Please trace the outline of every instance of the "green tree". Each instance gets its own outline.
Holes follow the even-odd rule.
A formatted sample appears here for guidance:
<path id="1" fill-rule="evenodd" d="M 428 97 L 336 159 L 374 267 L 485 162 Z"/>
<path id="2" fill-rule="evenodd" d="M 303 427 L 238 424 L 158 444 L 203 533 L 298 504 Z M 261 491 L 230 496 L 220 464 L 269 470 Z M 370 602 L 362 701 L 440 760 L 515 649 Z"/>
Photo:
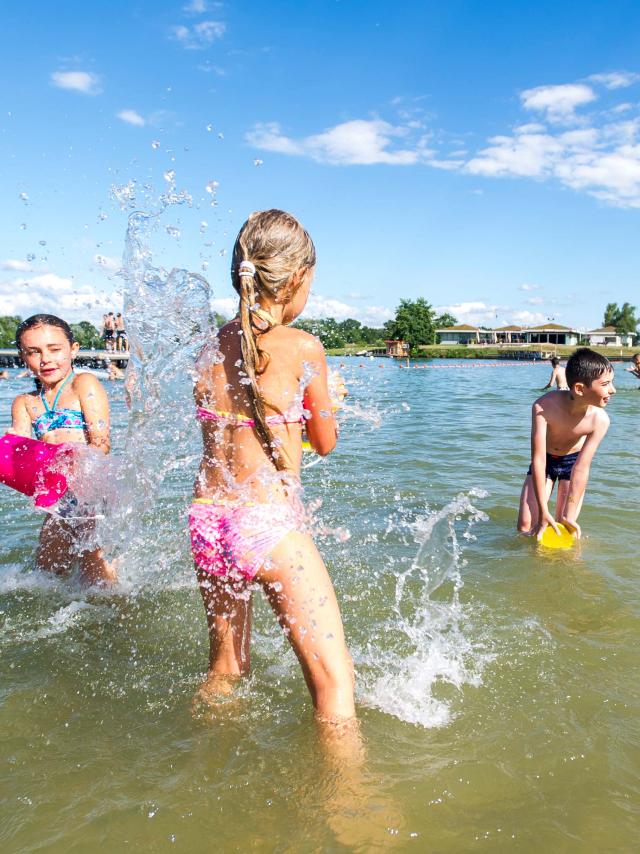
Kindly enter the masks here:
<path id="1" fill-rule="evenodd" d="M 78 323 L 70 324 L 75 339 L 79 344 L 81 349 L 101 349 L 102 345 L 102 341 L 99 332 L 90 322 L 85 320 Z"/>
<path id="2" fill-rule="evenodd" d="M 456 317 L 446 311 L 435 319 L 435 324 L 436 328 L 446 328 L 451 327 L 457 325 L 458 321 Z"/>
<path id="3" fill-rule="evenodd" d="M 616 331 L 620 333 L 630 333 L 635 332 L 640 320 L 636 316 L 636 307 L 625 301 L 621 307 L 618 307 L 617 303 L 608 303 L 605 309 L 603 325 L 615 327 Z"/>
<path id="4" fill-rule="evenodd" d="M 412 351 L 416 351 L 417 346 L 435 343 L 435 322 L 436 316 L 432 306 L 423 298 L 421 297 L 414 301 L 406 299 L 401 300 L 396 312 L 395 319 L 387 322 L 385 329 L 386 333 L 390 338 L 403 340 L 408 342 Z"/>
<path id="5" fill-rule="evenodd" d="M 0 347 L 5 348 L 15 348 L 15 335 L 17 328 L 21 322 L 21 317 L 17 316 L 0 316 Z"/>

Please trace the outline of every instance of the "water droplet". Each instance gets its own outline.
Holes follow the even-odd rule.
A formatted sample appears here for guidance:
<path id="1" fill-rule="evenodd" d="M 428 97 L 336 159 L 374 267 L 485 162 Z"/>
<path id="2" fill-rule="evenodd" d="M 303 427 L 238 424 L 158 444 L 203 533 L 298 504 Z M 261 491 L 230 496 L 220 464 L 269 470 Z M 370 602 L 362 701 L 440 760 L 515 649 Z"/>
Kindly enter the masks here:
<path id="1" fill-rule="evenodd" d="M 203 233 L 205 232 L 208 226 L 208 225 L 207 221 L 204 221 L 204 220 L 200 222 L 200 232 Z"/>
<path id="2" fill-rule="evenodd" d="M 181 230 L 174 226 L 166 226 L 165 230 L 168 235 L 175 238 L 179 238 L 181 234 Z"/>
<path id="3" fill-rule="evenodd" d="M 32 253 L 28 253 L 26 257 L 29 262 L 33 261 L 36 259 L 36 255 Z"/>
<path id="4" fill-rule="evenodd" d="M 164 179 L 169 183 L 173 183 L 175 178 L 175 170 L 168 170 L 163 173 L 163 175 Z"/>
<path id="5" fill-rule="evenodd" d="M 22 230 L 26 230 L 27 228 L 27 224 L 23 222 L 23 223 L 20 224 L 20 229 Z"/>
<path id="6" fill-rule="evenodd" d="M 218 138 L 222 140 L 223 138 L 224 140 L 224 134 L 222 133 L 218 133 Z"/>
<path id="7" fill-rule="evenodd" d="M 104 221 L 108 219 L 108 214 L 104 213 L 106 212 L 101 212 L 99 215 L 99 219 L 100 221 Z"/>
<path id="8" fill-rule="evenodd" d="M 205 188 L 207 193 L 212 194 L 214 194 L 219 185 L 219 182 L 215 180 L 211 180 L 206 184 Z"/>
<path id="9" fill-rule="evenodd" d="M 153 140 L 151 143 L 151 145 L 152 149 L 157 150 L 160 146 L 160 141 L 158 140 Z"/>
<path id="10" fill-rule="evenodd" d="M 204 273 L 205 272 L 208 270 L 209 262 L 205 261 L 201 264 L 201 269 Z"/>
<path id="11" fill-rule="evenodd" d="M 227 254 L 227 250 L 226 249 L 222 249 L 219 251 L 219 255 L 222 257 L 223 257 Z"/>
<path id="12" fill-rule="evenodd" d="M 213 126 L 210 122 L 206 127 L 207 132 L 212 132 L 213 130 Z"/>
<path id="13" fill-rule="evenodd" d="M 19 194 L 19 198 L 26 203 L 28 202 L 29 198 L 28 194 L 26 192 L 22 192 Z"/>
<path id="14" fill-rule="evenodd" d="M 41 240 L 39 241 L 38 241 L 40 246 L 45 246 L 47 245 L 47 241 L 45 240 Z"/>
<path id="15" fill-rule="evenodd" d="M 258 167 L 262 166 L 264 161 L 262 159 L 258 158 L 254 158 L 253 162 L 253 166 Z"/>

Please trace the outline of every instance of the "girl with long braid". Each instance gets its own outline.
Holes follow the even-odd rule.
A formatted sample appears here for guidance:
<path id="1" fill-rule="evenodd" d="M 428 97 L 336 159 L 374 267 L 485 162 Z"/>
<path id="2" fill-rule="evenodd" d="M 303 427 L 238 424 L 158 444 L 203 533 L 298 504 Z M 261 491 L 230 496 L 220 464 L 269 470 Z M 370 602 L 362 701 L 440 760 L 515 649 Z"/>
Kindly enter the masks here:
<path id="1" fill-rule="evenodd" d="M 334 589 L 320 554 L 305 527 L 299 478 L 303 427 L 315 452 L 326 456 L 336 445 L 337 433 L 327 381 L 327 365 L 321 342 L 304 331 L 287 327 L 305 308 L 317 260 L 312 239 L 293 216 L 277 209 L 252 214 L 241 229 L 234 247 L 231 272 L 233 285 L 239 296 L 239 315 L 220 330 L 218 342 L 212 342 L 199 359 L 195 397 L 203 434 L 204 452 L 189 518 L 193 555 L 208 622 L 210 642 L 209 672 L 198 694 L 199 701 L 215 703 L 218 695 L 231 692 L 234 679 L 248 673 L 252 590 L 256 582 L 261 585 L 298 658 L 319 720 L 340 723 L 354 720 L 353 673 Z"/>

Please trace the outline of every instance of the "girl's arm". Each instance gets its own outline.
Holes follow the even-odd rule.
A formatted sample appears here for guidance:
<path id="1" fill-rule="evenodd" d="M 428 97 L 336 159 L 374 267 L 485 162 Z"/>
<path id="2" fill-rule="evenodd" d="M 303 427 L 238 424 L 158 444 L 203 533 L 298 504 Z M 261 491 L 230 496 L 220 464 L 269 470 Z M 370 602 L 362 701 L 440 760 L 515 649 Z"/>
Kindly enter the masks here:
<path id="1" fill-rule="evenodd" d="M 12 426 L 8 432 L 18 436 L 31 437 L 32 433 L 32 424 L 31 419 L 25 405 L 24 395 L 20 395 L 13 401 L 12 408 Z"/>
<path id="2" fill-rule="evenodd" d="M 332 411 L 332 403 L 328 387 L 326 357 L 321 342 L 317 339 L 310 337 L 310 341 L 305 343 L 304 361 L 312 366 L 314 370 L 314 375 L 305 390 L 303 401 L 304 408 L 311 414 L 306 423 L 305 427 L 308 438 L 314 450 L 321 456 L 326 456 L 334 449 L 337 439 L 337 427 Z"/>
<path id="3" fill-rule="evenodd" d="M 74 389 L 77 393 L 80 401 L 81 408 L 85 421 L 88 444 L 97 448 L 107 454 L 110 449 L 110 422 L 108 398 L 105 390 L 97 378 L 88 373 L 77 376 L 74 383 Z"/>
<path id="4" fill-rule="evenodd" d="M 580 538 L 581 532 L 577 520 L 582 504 L 589 476 L 591 462 L 598 447 L 607 432 L 610 422 L 607 413 L 599 413 L 602 417 L 598 418 L 595 428 L 587 437 L 574 465 L 571 476 L 568 495 L 565 504 L 563 517 L 561 521 L 577 533 Z"/>

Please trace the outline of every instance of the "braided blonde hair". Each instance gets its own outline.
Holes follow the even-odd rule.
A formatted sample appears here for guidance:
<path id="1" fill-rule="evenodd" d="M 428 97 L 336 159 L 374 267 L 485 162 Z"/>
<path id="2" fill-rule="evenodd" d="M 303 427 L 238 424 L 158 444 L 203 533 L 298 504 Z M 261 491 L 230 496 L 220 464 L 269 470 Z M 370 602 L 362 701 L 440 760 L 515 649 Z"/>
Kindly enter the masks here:
<path id="1" fill-rule="evenodd" d="M 294 273 L 304 273 L 315 266 L 316 254 L 314 245 L 308 233 L 292 215 L 276 209 L 252 213 L 240 230 L 234 246 L 231 271 L 232 283 L 240 298 L 241 346 L 244 370 L 251 383 L 248 387 L 252 412 L 255 425 L 254 429 L 278 470 L 284 470 L 288 467 L 285 455 L 276 451 L 273 434 L 266 420 L 266 402 L 259 391 L 258 378 L 266 369 L 269 363 L 269 354 L 259 346 L 260 335 L 276 325 L 276 321 L 258 305 L 261 295 L 269 296 L 270 300 L 285 305 L 290 302 L 303 281 L 303 274 L 294 282 Z"/>

